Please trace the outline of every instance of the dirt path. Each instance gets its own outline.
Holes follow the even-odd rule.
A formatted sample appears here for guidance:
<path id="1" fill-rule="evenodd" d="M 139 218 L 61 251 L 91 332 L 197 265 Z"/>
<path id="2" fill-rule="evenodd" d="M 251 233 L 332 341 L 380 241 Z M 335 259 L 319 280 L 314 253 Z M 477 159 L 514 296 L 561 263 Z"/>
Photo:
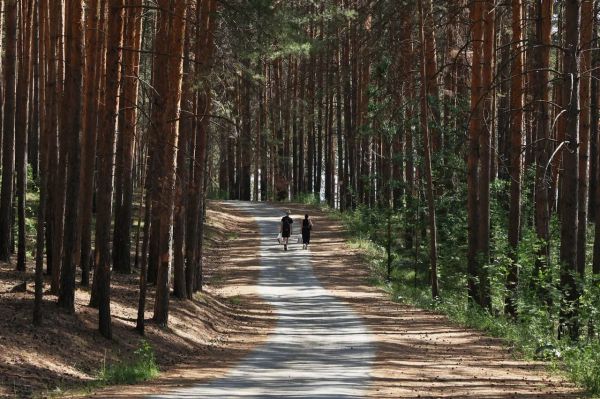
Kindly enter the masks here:
<path id="1" fill-rule="evenodd" d="M 310 252 L 302 250 L 301 244 L 290 245 L 287 253 L 276 243 L 275 239 L 283 213 L 266 204 L 248 203 L 238 203 L 237 207 L 254 216 L 258 223 L 260 231 L 260 255 L 261 273 L 258 283 L 258 292 L 272 306 L 277 317 L 277 326 L 266 342 L 254 351 L 224 377 L 213 382 L 176 390 L 153 398 L 266 398 L 287 397 L 302 398 L 360 398 L 365 396 L 374 356 L 373 339 L 356 313 L 350 307 L 329 294 L 312 273 Z"/>

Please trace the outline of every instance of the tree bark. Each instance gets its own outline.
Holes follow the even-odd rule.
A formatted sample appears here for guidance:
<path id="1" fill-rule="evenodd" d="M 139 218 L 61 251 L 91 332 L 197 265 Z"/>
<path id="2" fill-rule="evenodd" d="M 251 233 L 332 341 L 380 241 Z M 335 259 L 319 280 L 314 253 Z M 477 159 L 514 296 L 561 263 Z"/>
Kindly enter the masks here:
<path id="1" fill-rule="evenodd" d="M 521 202 L 521 182 L 523 111 L 523 67 L 522 44 L 522 0 L 512 0 L 511 6 L 512 10 L 512 45 L 513 61 L 511 69 L 511 83 L 510 106 L 511 112 L 510 135 L 511 148 L 510 171 L 511 178 L 510 191 L 510 201 L 508 235 L 510 250 L 511 263 L 509 267 L 506 285 L 508 295 L 505 302 L 505 312 L 514 318 L 517 312 L 516 301 L 517 288 L 519 275 L 518 258 L 518 247 L 520 236 Z"/>
<path id="2" fill-rule="evenodd" d="M 478 242 L 478 223 L 479 219 L 478 196 L 479 177 L 478 173 L 479 151 L 479 137 L 481 130 L 481 121 L 482 115 L 481 106 L 482 44 L 483 35 L 482 26 L 482 2 L 473 2 L 470 6 L 471 36 L 473 57 L 472 58 L 471 87 L 471 109 L 468 132 L 468 140 L 467 183 L 468 188 L 467 197 L 468 229 L 468 296 L 471 301 L 480 305 L 480 285 L 478 280 L 480 265 L 478 254 L 479 247 Z"/>
<path id="3" fill-rule="evenodd" d="M 65 109 L 69 109 L 69 116 L 63 127 L 66 146 L 62 148 L 66 152 L 67 160 L 65 219 L 63 245 L 63 254 L 61 274 L 61 282 L 58 300 L 58 304 L 73 314 L 75 310 L 75 286 L 76 264 L 78 260 L 75 253 L 78 219 L 80 168 L 80 137 L 82 113 L 83 51 L 83 4 L 78 0 L 69 0 L 68 4 L 66 24 L 67 31 L 66 42 L 68 47 L 66 51 L 66 68 L 64 96 Z"/>
<path id="4" fill-rule="evenodd" d="M 145 332 L 145 310 L 147 291 L 147 273 L 148 247 L 151 219 L 151 198 L 150 191 L 146 190 L 144 217 L 144 227 L 143 240 L 141 254 L 142 259 L 141 260 L 139 284 L 138 313 L 137 311 L 136 330 L 143 336 Z M 149 165 L 147 170 L 150 170 Z"/>
<path id="5" fill-rule="evenodd" d="M 495 14 L 494 9 L 494 0 L 486 0 L 482 5 L 482 15 L 484 28 L 483 37 L 483 46 L 481 94 L 481 105 L 483 109 L 483 119 L 484 123 L 479 134 L 479 154 L 480 160 L 479 185 L 479 199 L 478 255 L 483 263 L 479 268 L 480 305 L 487 309 L 491 309 L 491 298 L 488 268 L 490 261 L 490 196 L 492 131 L 494 117 L 492 113 L 493 93 L 492 84 L 493 74 Z"/>
<path id="6" fill-rule="evenodd" d="M 15 164 L 14 160 L 15 150 L 15 122 L 16 88 L 17 32 L 17 24 L 18 4 L 17 0 L 5 0 L 5 20 L 4 33 L 6 45 L 3 58 L 4 86 L 4 99 L 2 139 L 2 178 L 0 200 L 0 261 L 9 262 L 11 253 L 12 206 L 13 196 L 13 176 Z"/>
<path id="7" fill-rule="evenodd" d="M 591 114 L 590 104 L 591 94 L 592 52 L 592 47 L 594 15 L 594 0 L 581 0 L 580 63 L 581 78 L 580 85 L 580 98 L 579 153 L 578 231 L 577 234 L 577 271 L 579 279 L 585 279 L 586 259 L 586 250 L 588 219 L 589 169 Z"/>
<path id="8" fill-rule="evenodd" d="M 47 68 L 48 62 L 46 50 L 49 48 L 48 21 L 48 0 L 39 0 L 38 19 L 36 22 L 39 30 L 39 37 L 42 42 L 39 46 L 39 52 L 38 56 L 40 71 L 39 95 L 38 98 L 40 102 L 40 159 L 38 179 L 40 199 L 37 214 L 36 251 L 35 280 L 35 294 L 34 299 L 33 322 L 37 326 L 41 325 L 43 316 L 42 308 L 44 281 L 43 272 L 46 213 L 47 191 L 48 156 L 47 121 L 47 111 L 49 107 L 46 88 Z"/>
<path id="9" fill-rule="evenodd" d="M 17 254 L 17 270 L 25 272 L 26 262 L 26 216 L 25 211 L 27 188 L 27 174 L 28 118 L 29 104 L 33 99 L 29 96 L 31 65 L 32 50 L 31 34 L 34 5 L 33 0 L 21 1 L 19 37 L 19 71 L 17 85 L 17 99 L 15 115 L 15 162 L 17 182 L 16 192 L 17 202 L 18 247 Z"/>
<path id="10" fill-rule="evenodd" d="M 194 174 L 193 179 L 193 195 L 190 199 L 192 210 L 188 217 L 190 225 L 186 249 L 186 270 L 188 289 L 188 295 L 191 299 L 192 292 L 202 290 L 203 278 L 201 246 L 204 233 L 203 224 L 204 190 L 205 192 L 204 182 L 206 173 L 207 145 L 210 118 L 211 102 L 211 92 L 209 83 L 206 79 L 211 67 L 213 59 L 216 0 L 203 0 L 201 9 L 198 11 L 201 29 L 196 39 L 197 43 L 195 56 L 197 63 L 198 78 L 203 79 L 204 83 L 200 90 L 198 90 L 196 100 L 198 111 L 201 117 L 196 126 Z M 260 173 L 266 175 L 266 167 Z M 262 198 L 266 200 L 266 191 Z"/>
<path id="11" fill-rule="evenodd" d="M 550 204 L 549 199 L 552 171 L 548 164 L 550 160 L 551 143 L 549 97 L 550 93 L 548 87 L 549 79 L 550 57 L 553 0 L 537 0 L 536 47 L 535 55 L 536 59 L 536 88 L 533 93 L 535 99 L 534 108 L 536 124 L 536 137 L 538 141 L 536 152 L 535 203 L 535 230 L 538 238 L 542 242 L 536 262 L 534 277 L 538 278 L 541 274 L 545 277 L 550 257 Z M 545 282 L 539 281 L 541 296 L 546 297 L 544 286 Z"/>
<path id="12" fill-rule="evenodd" d="M 110 236 L 112 213 L 112 199 L 113 189 L 112 178 L 114 170 L 114 147 L 116 123 L 116 119 L 119 108 L 119 92 L 122 54 L 124 15 L 124 0 L 108 0 L 108 9 L 107 24 L 108 28 L 106 63 L 106 89 L 104 101 L 105 105 L 102 121 L 99 125 L 97 154 L 98 174 L 97 185 L 95 247 L 95 269 L 94 278 L 96 282 L 99 311 L 99 329 L 101 334 L 108 339 L 112 337 L 111 314 L 110 308 L 111 300 Z"/>
<path id="13" fill-rule="evenodd" d="M 133 190 L 133 155 L 137 120 L 139 71 L 140 63 L 142 8 L 143 4 L 142 0 L 127 0 L 125 43 L 124 63 L 123 90 L 123 102 L 122 106 L 123 122 L 123 127 L 119 137 L 119 144 L 117 148 L 117 161 L 115 167 L 115 217 L 113 243 L 113 266 L 115 271 L 127 274 L 131 272 L 131 233 Z"/>
<path id="14" fill-rule="evenodd" d="M 434 25 L 433 4 L 432 0 L 427 0 L 422 6 L 424 10 L 424 18 L 425 20 L 424 29 L 425 65 L 427 77 L 427 93 L 430 111 L 430 116 L 435 123 L 436 128 L 432 129 L 430 133 L 431 139 L 431 149 L 433 153 L 437 153 L 441 149 L 442 143 L 441 131 L 438 127 L 440 126 L 439 88 L 438 77 L 439 72 L 437 62 L 437 48 L 434 31 Z M 493 15 L 490 16 L 493 20 Z"/>
<path id="15" fill-rule="evenodd" d="M 52 209 L 50 215 L 53 223 L 51 239 L 52 245 L 53 262 L 52 271 L 51 289 L 53 293 L 59 294 L 61 274 L 61 264 L 63 260 L 63 250 L 66 190 L 67 181 L 67 161 L 68 153 L 67 130 L 66 126 L 69 122 L 69 114 L 63 111 L 66 103 L 65 92 L 65 84 L 67 83 L 64 79 L 65 63 L 64 34 L 65 18 L 68 18 L 62 1 L 55 1 L 53 5 L 53 19 L 52 26 L 54 27 L 53 38 L 56 49 L 57 64 L 56 77 L 56 86 L 57 94 L 55 106 L 56 120 L 56 126 L 53 130 L 57 136 L 53 144 L 52 159 L 53 180 L 51 186 L 53 190 L 52 197 Z"/>
<path id="16" fill-rule="evenodd" d="M 91 262 L 91 243 L 94 176 L 98 127 L 97 123 L 99 110 L 98 104 L 99 92 L 99 83 L 104 68 L 101 63 L 97 66 L 102 53 L 101 32 L 105 24 L 105 18 L 106 0 L 91 0 L 88 4 L 86 16 L 86 74 L 82 144 L 79 207 L 79 236 L 79 246 L 81 275 L 81 286 L 88 286 Z"/>
<path id="17" fill-rule="evenodd" d="M 580 71 L 578 54 L 581 13 L 581 1 L 575 0 L 565 0 L 565 26 L 564 63 L 562 78 L 562 94 L 565 107 L 565 151 L 563 151 L 564 180 L 560 198 L 561 202 L 561 231 L 560 260 L 561 264 L 560 279 L 561 290 L 563 297 L 560 315 L 559 336 L 565 335 L 574 340 L 579 338 L 578 304 L 580 292 L 575 277 L 577 270 L 577 248 L 579 175 L 579 99 Z"/>
<path id="18" fill-rule="evenodd" d="M 161 136 L 154 143 L 160 143 L 161 147 L 158 151 L 159 166 L 156 178 L 158 182 L 156 199 L 153 204 L 153 213 L 156 209 L 159 225 L 158 247 L 159 251 L 156 290 L 156 297 L 154 309 L 154 321 L 160 325 L 168 325 L 170 285 L 172 233 L 174 191 L 176 160 L 176 150 L 178 143 L 183 61 L 182 60 L 184 42 L 186 1 L 181 1 L 173 4 L 168 0 L 159 0 L 158 30 L 164 39 L 159 41 L 154 65 L 155 69 L 156 82 L 164 80 L 162 84 L 156 86 L 155 105 L 153 115 L 154 133 Z"/>
<path id="19" fill-rule="evenodd" d="M 427 57 L 424 43 L 426 39 L 426 33 L 423 0 L 419 0 L 420 27 L 421 47 L 421 65 L 420 69 L 421 83 L 421 93 L 420 98 L 421 110 L 420 115 L 421 129 L 423 134 L 424 148 L 424 161 L 427 189 L 427 194 L 429 229 L 430 261 L 430 280 L 432 296 L 434 299 L 439 297 L 438 277 L 437 268 L 437 232 L 434 191 L 432 171 L 431 150 L 431 141 L 429 123 L 428 84 L 432 81 L 431 77 L 427 75 Z"/>

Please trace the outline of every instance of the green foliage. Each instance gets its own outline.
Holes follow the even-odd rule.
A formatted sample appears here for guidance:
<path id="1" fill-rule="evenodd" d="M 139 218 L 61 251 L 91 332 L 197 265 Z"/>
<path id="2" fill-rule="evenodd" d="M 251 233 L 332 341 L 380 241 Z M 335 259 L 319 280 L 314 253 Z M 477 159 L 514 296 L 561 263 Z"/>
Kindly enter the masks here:
<path id="1" fill-rule="evenodd" d="M 348 212 L 334 214 L 342 220 L 352 235 L 348 244 L 362 251 L 372 272 L 369 283 L 378 285 L 388 292 L 394 300 L 445 314 L 455 323 L 480 330 L 502 339 L 524 358 L 549 361 L 560 372 L 592 394 L 600 394 L 600 344 L 595 337 L 577 342 L 557 339 L 557 331 L 559 307 L 562 299 L 559 287 L 560 274 L 558 258 L 559 238 L 558 221 L 551 220 L 551 257 L 549 266 L 543 271 L 537 267 L 540 250 L 544 245 L 537 237 L 531 224 L 524 223 L 522 235 L 517 254 L 520 280 L 516 295 L 518 318 L 514 320 L 504 315 L 504 301 L 509 294 L 505 286 L 507 272 L 512 261 L 508 254 L 508 195 L 509 181 L 496 180 L 492 187 L 491 219 L 492 233 L 492 263 L 488 265 L 493 302 L 492 313 L 469 304 L 466 295 L 466 210 L 462 201 L 466 194 L 465 184 L 457 184 L 454 191 L 441 191 L 437 198 L 438 224 L 439 281 L 442 294 L 441 298 L 432 299 L 428 283 L 428 246 L 424 202 L 420 195 L 392 214 L 393 250 L 391 281 L 387 281 L 386 232 L 386 219 L 390 211 L 386 208 L 360 206 Z M 598 304 L 600 296 L 600 284 L 590 276 L 580 283 L 584 291 L 579 306 L 582 330 L 600 331 Z M 524 220 L 533 220 L 533 208 L 525 205 Z M 524 179 L 526 185 L 532 176 L 528 173 Z M 524 197 L 532 195 L 531 190 L 525 190 Z M 408 236 L 412 237 L 412 245 L 407 245 Z M 594 234 L 589 234 L 590 245 Z"/>
<path id="2" fill-rule="evenodd" d="M 303 204 L 303 205 L 318 206 L 320 207 L 322 205 L 320 200 L 318 197 L 311 193 L 299 193 L 299 194 L 295 196 L 292 200 L 292 202 Z"/>
<path id="3" fill-rule="evenodd" d="M 564 352 L 564 364 L 567 372 L 572 381 L 581 386 L 586 387 L 591 394 L 600 395 L 600 342 L 591 342 L 575 346 L 567 347 Z"/>
<path id="4" fill-rule="evenodd" d="M 228 297 L 227 300 L 231 305 L 238 307 L 242 306 L 243 302 L 243 298 L 239 295 L 234 295 L 236 296 Z"/>
<path id="5" fill-rule="evenodd" d="M 227 240 L 230 241 L 237 240 L 239 237 L 239 233 L 237 232 L 227 232 L 226 235 Z"/>
<path id="6" fill-rule="evenodd" d="M 337 6 L 334 2 L 324 2 L 312 12 L 306 12 L 306 8 L 286 2 L 277 3 L 272 0 L 256 0 L 244 1 L 234 0 L 225 4 L 221 11 L 226 33 L 230 38 L 236 39 L 228 41 L 234 52 L 247 60 L 254 61 L 261 59 L 268 59 L 272 60 L 292 56 L 306 57 L 314 50 L 324 46 L 318 39 L 311 40 L 307 34 L 309 25 L 319 23 L 340 23 L 355 18 L 355 12 Z"/>
<path id="7" fill-rule="evenodd" d="M 142 340 L 139 347 L 134 353 L 134 358 L 127 362 L 120 362 L 108 365 L 104 365 L 99 374 L 98 379 L 102 384 L 111 385 L 132 384 L 154 378 L 159 374 L 159 370 L 155 360 L 153 349 L 147 341 Z"/>
<path id="8" fill-rule="evenodd" d="M 229 196 L 227 192 L 227 191 L 224 190 L 211 187 L 211 188 L 207 193 L 207 199 L 214 200 L 227 200 Z"/>
<path id="9" fill-rule="evenodd" d="M 26 242 L 26 249 L 27 257 L 32 258 L 35 252 L 36 241 L 35 241 L 37 230 L 37 215 L 40 197 L 39 188 L 35 179 L 33 179 L 33 171 L 30 164 L 28 165 L 27 172 L 27 189 L 25 209 L 25 220 Z"/>

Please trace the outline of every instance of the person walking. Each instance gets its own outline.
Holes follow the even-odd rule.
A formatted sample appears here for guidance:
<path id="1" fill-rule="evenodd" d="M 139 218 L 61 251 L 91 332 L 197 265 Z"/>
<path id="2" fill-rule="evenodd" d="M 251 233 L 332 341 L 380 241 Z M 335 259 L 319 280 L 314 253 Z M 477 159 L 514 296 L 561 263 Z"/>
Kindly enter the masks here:
<path id="1" fill-rule="evenodd" d="M 281 220 L 280 232 L 282 237 L 282 242 L 284 245 L 284 250 L 287 251 L 288 242 L 290 237 L 292 233 L 292 229 L 293 219 L 289 216 L 291 211 L 287 210 L 285 215 Z"/>
<path id="2" fill-rule="evenodd" d="M 313 226 L 312 222 L 309 218 L 309 214 L 305 214 L 305 218 L 302 222 L 302 229 L 301 231 L 302 235 L 303 249 L 308 249 L 308 245 L 310 244 L 310 240 L 311 232 Z"/>

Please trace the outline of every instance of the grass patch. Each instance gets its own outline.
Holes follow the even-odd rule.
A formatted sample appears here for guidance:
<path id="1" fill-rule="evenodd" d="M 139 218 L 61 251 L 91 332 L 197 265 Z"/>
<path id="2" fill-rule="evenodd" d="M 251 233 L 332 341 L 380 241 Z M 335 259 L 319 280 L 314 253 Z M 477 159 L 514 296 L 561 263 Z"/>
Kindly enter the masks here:
<path id="1" fill-rule="evenodd" d="M 216 274 L 210 277 L 210 284 L 214 285 L 215 286 L 223 286 L 225 283 L 225 277 L 219 274 Z"/>
<path id="2" fill-rule="evenodd" d="M 241 297 L 238 295 L 234 295 L 236 296 L 228 297 L 227 300 L 228 302 L 233 305 L 238 307 L 242 305 L 243 301 Z"/>
<path id="3" fill-rule="evenodd" d="M 96 378 L 85 383 L 80 386 L 70 387 L 58 386 L 32 397 L 36 399 L 49 398 L 80 397 L 84 397 L 93 396 L 95 391 L 108 386 L 117 385 L 129 385 L 150 380 L 159 376 L 159 369 L 156 363 L 154 352 L 150 344 L 144 340 L 142 340 L 139 347 L 134 353 L 133 358 L 128 361 L 121 361 L 111 364 L 104 364 L 101 369 L 97 372 Z"/>
<path id="4" fill-rule="evenodd" d="M 193 300 L 206 305 L 208 302 L 204 293 L 200 291 L 193 293 Z"/>
<path id="5" fill-rule="evenodd" d="M 228 241 L 232 241 L 238 239 L 240 237 L 239 233 L 235 232 L 227 232 L 226 234 L 226 238 Z"/>
<path id="6" fill-rule="evenodd" d="M 319 197 L 311 193 L 300 193 L 291 200 L 292 203 L 296 203 L 304 205 L 315 206 L 322 210 L 326 210 L 326 204 L 320 201 Z M 283 202 L 288 202 L 287 200 Z"/>
<path id="7" fill-rule="evenodd" d="M 124 362 L 120 362 L 103 366 L 98 377 L 98 381 L 104 385 L 116 385 L 133 384 L 152 379 L 158 376 L 159 370 L 155 360 L 154 351 L 148 342 L 142 341 L 140 346 L 134 353 L 134 357 L 130 361 Z"/>

